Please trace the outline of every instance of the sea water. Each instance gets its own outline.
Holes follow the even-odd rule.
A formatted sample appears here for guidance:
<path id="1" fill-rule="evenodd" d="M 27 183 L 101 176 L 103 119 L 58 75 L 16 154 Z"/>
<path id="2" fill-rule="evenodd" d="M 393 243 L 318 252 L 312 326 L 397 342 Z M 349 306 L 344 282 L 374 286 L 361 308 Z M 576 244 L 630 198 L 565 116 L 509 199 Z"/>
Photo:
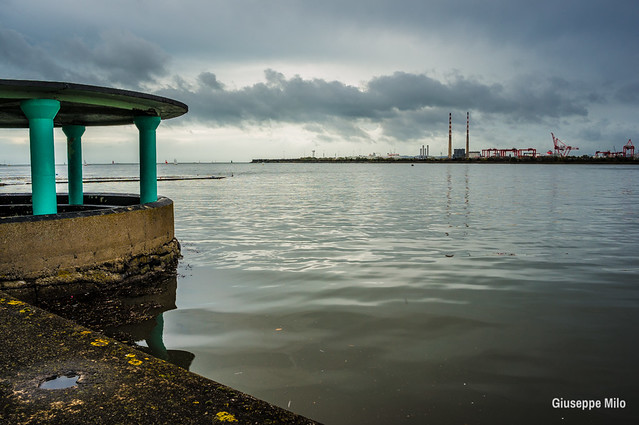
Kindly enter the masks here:
<path id="1" fill-rule="evenodd" d="M 158 165 L 158 175 L 218 175 L 226 179 L 159 182 L 158 192 L 175 202 L 175 229 L 184 254 L 178 269 L 177 309 L 164 313 L 164 343 L 168 349 L 189 351 L 195 355 L 189 370 L 327 424 L 467 424 L 614 423 L 637 417 L 639 398 L 637 355 L 639 347 L 639 168 L 631 165 L 501 164 L 200 164 Z M 85 176 L 136 176 L 136 165 L 84 166 Z M 85 184 L 85 192 L 138 192 L 138 183 Z M 29 191 L 29 186 L 10 185 L 2 191 Z M 0 167 L 5 179 L 21 167 Z"/>

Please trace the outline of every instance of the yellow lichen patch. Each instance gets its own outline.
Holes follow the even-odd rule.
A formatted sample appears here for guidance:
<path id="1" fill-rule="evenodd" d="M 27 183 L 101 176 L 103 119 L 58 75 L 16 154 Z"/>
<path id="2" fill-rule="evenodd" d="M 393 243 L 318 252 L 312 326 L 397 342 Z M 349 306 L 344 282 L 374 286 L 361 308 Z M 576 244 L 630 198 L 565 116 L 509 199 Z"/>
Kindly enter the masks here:
<path id="1" fill-rule="evenodd" d="M 91 342 L 91 345 L 101 347 L 105 346 L 109 344 L 109 341 L 105 339 L 101 338 L 97 338 L 95 341 Z"/>
<path id="2" fill-rule="evenodd" d="M 137 356 L 135 354 L 129 353 L 124 356 L 131 359 L 128 362 L 129 364 L 137 366 L 143 363 L 142 362 L 142 361 L 138 359 L 134 358 Z"/>
<path id="3" fill-rule="evenodd" d="M 17 300 L 12 300 L 7 303 L 9 305 L 21 305 L 25 304 L 24 302 Z"/>
<path id="4" fill-rule="evenodd" d="M 231 414 L 227 412 L 223 411 L 222 412 L 218 412 L 216 415 L 217 420 L 221 422 L 237 422 L 237 419 Z"/>
<path id="5" fill-rule="evenodd" d="M 91 331 L 87 331 L 89 330 L 80 332 L 80 335 L 86 335 L 91 333 Z"/>

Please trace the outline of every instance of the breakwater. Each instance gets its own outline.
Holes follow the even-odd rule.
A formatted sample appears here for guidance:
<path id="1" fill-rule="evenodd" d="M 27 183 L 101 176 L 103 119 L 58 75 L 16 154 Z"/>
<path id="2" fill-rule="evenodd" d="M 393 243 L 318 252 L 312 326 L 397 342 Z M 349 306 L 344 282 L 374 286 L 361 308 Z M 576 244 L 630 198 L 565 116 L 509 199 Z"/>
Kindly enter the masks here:
<path id="1" fill-rule="evenodd" d="M 339 157 L 317 158 L 308 157 L 296 158 L 276 158 L 254 159 L 250 163 L 482 163 L 486 164 L 505 163 L 548 164 L 639 164 L 639 159 L 618 157 L 608 158 L 602 158 L 586 156 L 573 157 L 539 156 L 537 157 L 500 157 L 478 158 L 442 158 L 430 157 L 426 158 L 412 157 Z"/>

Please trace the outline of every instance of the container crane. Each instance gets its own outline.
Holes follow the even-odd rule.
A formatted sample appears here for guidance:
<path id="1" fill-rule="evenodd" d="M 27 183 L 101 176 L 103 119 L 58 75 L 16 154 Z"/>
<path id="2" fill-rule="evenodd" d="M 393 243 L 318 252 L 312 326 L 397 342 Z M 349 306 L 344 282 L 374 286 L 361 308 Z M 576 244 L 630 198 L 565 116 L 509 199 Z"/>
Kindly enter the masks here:
<path id="1" fill-rule="evenodd" d="M 627 157 L 628 156 L 627 154 L 628 152 L 630 153 L 629 157 L 634 158 L 634 146 L 631 141 L 631 139 L 629 139 L 627 143 L 623 148 L 623 157 Z"/>
<path id="2" fill-rule="evenodd" d="M 572 149 L 573 150 L 579 150 L 579 148 L 577 147 L 570 146 L 566 144 L 559 139 L 555 137 L 553 133 L 551 131 L 552 140 L 553 138 L 554 147 L 554 151 L 555 155 L 557 155 L 561 157 L 566 157 Z"/>

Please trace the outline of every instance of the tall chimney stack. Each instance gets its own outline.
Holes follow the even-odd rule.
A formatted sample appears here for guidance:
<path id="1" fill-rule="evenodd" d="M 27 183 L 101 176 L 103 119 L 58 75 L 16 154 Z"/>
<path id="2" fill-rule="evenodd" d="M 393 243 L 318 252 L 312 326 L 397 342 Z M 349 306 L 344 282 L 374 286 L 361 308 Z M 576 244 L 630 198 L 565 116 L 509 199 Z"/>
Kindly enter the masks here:
<path id="1" fill-rule="evenodd" d="M 467 125 L 466 144 L 466 153 L 465 155 L 468 160 L 469 156 L 469 112 L 467 112 Z"/>
<path id="2" fill-rule="evenodd" d="M 452 157 L 452 113 L 449 113 L 449 138 L 448 155 L 448 159 L 451 159 Z"/>

